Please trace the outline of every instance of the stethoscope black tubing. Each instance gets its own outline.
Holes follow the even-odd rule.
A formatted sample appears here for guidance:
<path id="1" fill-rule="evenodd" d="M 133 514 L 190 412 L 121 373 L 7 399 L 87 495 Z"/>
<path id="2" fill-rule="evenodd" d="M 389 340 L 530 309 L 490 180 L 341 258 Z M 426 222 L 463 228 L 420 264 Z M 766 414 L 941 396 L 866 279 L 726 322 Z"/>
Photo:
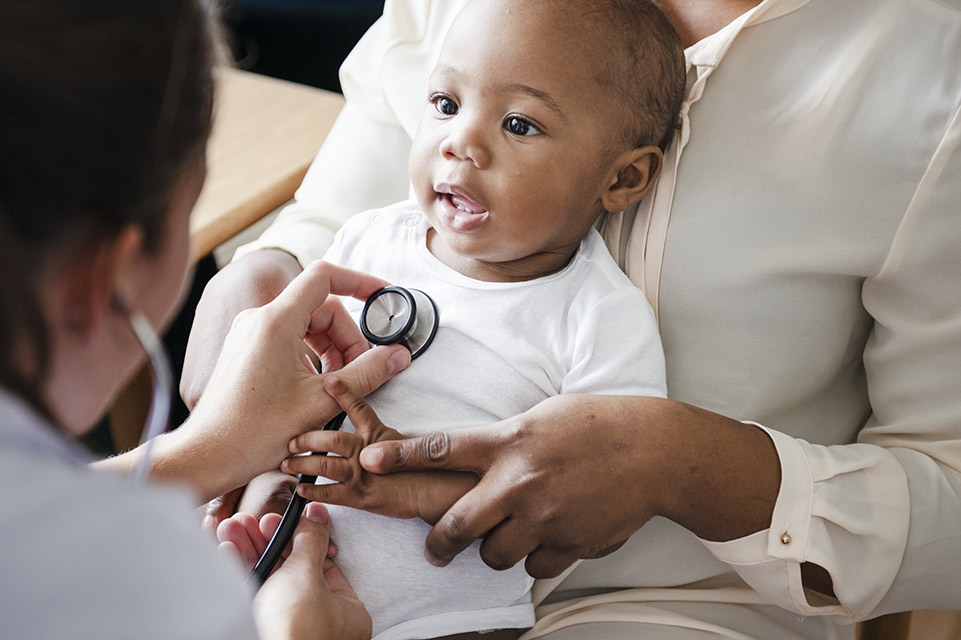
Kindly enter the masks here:
<path id="1" fill-rule="evenodd" d="M 295 490 L 285 510 L 280 524 L 268 544 L 263 554 L 247 578 L 246 583 L 256 580 L 258 585 L 262 584 L 270 574 L 292 536 L 306 505 L 309 501 L 300 495 Z M 322 429 L 336 431 L 340 429 L 346 417 L 346 412 L 341 412 L 326 424 Z M 314 484 L 318 476 L 299 474 L 297 484 Z M 327 455 L 327 452 L 317 452 L 312 455 Z"/>

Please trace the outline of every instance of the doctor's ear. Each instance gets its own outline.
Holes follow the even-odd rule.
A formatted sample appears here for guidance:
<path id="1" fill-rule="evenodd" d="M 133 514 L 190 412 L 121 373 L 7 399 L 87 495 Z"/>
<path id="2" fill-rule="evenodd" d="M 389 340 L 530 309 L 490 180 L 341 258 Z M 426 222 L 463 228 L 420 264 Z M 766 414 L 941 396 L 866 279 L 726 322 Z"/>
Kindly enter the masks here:
<path id="1" fill-rule="evenodd" d="M 653 186 L 661 170 L 663 162 L 663 153 L 659 147 L 651 145 L 631 149 L 623 154 L 615 166 L 619 169 L 611 179 L 607 190 L 600 199 L 605 210 L 612 213 L 622 211 L 639 202 Z"/>
<path id="2" fill-rule="evenodd" d="M 118 234 L 98 243 L 92 248 L 89 244 L 78 248 L 75 256 L 65 267 L 56 287 L 54 321 L 62 324 L 64 330 L 73 338 L 86 342 L 97 336 L 106 325 L 109 316 L 117 312 L 117 300 L 126 300 L 128 292 L 135 290 L 137 283 L 133 282 L 134 275 L 140 271 L 134 268 L 143 251 L 143 231 L 139 226 L 129 225 Z"/>

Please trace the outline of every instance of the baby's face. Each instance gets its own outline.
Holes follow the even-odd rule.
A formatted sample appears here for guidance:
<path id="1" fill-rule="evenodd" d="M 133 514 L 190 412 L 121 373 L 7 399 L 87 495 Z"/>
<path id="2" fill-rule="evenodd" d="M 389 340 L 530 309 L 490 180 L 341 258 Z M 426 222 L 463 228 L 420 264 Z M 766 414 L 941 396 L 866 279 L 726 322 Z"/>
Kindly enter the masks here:
<path id="1" fill-rule="evenodd" d="M 567 37 L 557 28 L 555 12 L 518 8 L 519 2 L 487 0 L 469 5 L 450 30 L 428 86 L 428 99 L 411 152 L 411 175 L 417 198 L 435 230 L 429 235 L 430 250 L 444 262 L 465 274 L 484 280 L 526 280 L 562 269 L 603 208 L 599 198 L 616 180 L 614 143 L 617 111 L 611 104 L 617 97 L 599 93 L 590 54 L 572 51 Z M 513 5 L 516 11 L 505 11 L 505 5 Z"/>

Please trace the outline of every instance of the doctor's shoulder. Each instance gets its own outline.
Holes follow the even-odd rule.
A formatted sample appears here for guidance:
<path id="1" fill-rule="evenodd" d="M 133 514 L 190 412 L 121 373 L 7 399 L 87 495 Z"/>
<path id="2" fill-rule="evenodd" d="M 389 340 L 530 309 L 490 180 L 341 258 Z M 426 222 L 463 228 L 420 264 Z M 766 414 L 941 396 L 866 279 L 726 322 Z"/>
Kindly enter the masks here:
<path id="1" fill-rule="evenodd" d="M 0 586 L 0 637 L 143 638 L 197 637 L 214 638 L 256 638 L 250 607 L 251 594 L 243 584 L 244 575 L 239 565 L 217 552 L 215 540 L 200 531 L 195 502 L 187 492 L 165 487 L 137 487 L 126 477 L 93 471 L 85 467 L 30 462 L 31 468 L 7 469 L 21 473 L 19 495 L 3 490 L 5 514 L 0 525 L 0 538 L 7 551 Z"/>

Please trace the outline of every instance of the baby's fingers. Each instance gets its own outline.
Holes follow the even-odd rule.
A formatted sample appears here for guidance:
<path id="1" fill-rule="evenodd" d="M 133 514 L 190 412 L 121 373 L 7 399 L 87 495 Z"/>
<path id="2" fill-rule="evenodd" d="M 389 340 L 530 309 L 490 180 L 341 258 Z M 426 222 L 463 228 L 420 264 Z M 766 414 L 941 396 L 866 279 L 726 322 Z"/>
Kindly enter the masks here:
<path id="1" fill-rule="evenodd" d="M 338 431 L 329 431 L 317 430 L 304 433 L 291 440 L 289 447 L 291 453 L 298 454 L 310 452 L 323 452 L 332 453 L 345 458 L 357 456 L 364 443 L 360 437 L 353 433 Z"/>
<path id="2" fill-rule="evenodd" d="M 256 562 L 260 554 L 259 548 L 265 543 L 256 518 L 249 514 L 239 513 L 221 522 L 217 529 L 217 537 L 224 549 L 231 549 L 236 551 L 245 567 L 251 568 Z"/>
<path id="3" fill-rule="evenodd" d="M 398 439 L 402 437 L 398 432 L 386 426 L 379 418 L 376 413 L 364 399 L 349 388 L 342 379 L 333 375 L 325 377 L 324 384 L 325 391 L 338 402 L 354 426 L 355 432 L 371 443 L 386 439 Z"/>
<path id="4" fill-rule="evenodd" d="M 318 476 L 338 482 L 351 482 L 360 470 L 349 459 L 338 457 L 316 455 L 314 456 L 297 456 L 284 460 L 280 466 L 285 473 Z"/>

